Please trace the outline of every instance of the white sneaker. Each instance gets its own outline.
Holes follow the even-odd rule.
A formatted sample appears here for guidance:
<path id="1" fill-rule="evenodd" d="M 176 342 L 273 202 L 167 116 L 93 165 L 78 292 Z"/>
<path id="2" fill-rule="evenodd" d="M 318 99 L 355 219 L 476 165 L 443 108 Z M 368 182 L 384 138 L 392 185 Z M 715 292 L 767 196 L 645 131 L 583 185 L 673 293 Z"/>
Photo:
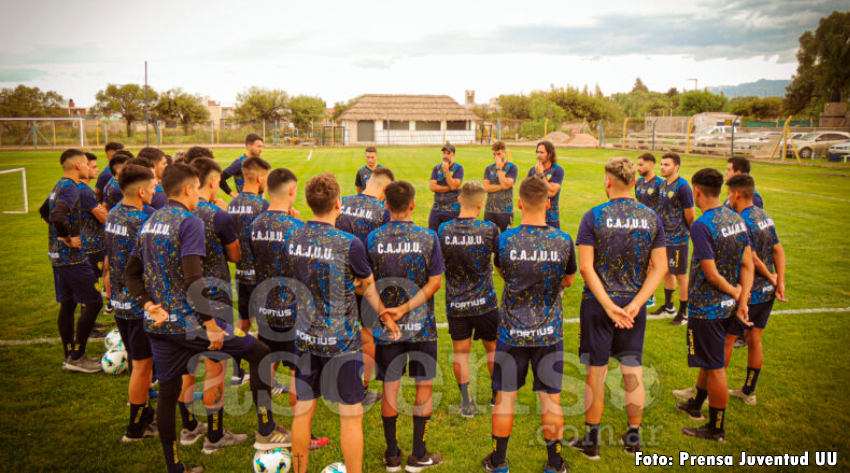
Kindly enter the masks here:
<path id="1" fill-rule="evenodd" d="M 689 388 L 678 390 L 673 390 L 672 393 L 678 399 L 683 401 L 687 401 L 693 398 L 695 391 L 695 387 L 689 387 Z"/>

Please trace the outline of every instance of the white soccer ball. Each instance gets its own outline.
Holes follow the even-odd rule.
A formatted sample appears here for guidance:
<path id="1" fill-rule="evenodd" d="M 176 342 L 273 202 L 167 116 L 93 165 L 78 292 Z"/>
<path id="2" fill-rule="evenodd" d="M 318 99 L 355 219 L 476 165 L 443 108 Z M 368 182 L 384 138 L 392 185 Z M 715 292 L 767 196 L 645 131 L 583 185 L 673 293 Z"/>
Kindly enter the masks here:
<path id="1" fill-rule="evenodd" d="M 118 329 L 113 329 L 108 333 L 104 339 L 104 343 L 107 350 L 111 350 L 117 348 L 123 350 L 124 346 L 120 333 Z"/>
<path id="2" fill-rule="evenodd" d="M 257 451 L 254 456 L 253 463 L 253 471 L 256 473 L 287 473 L 291 469 L 292 459 L 290 452 L 284 448 L 275 448 L 275 449 L 263 451 Z"/>
<path id="3" fill-rule="evenodd" d="M 101 365 L 104 373 L 116 375 L 124 372 L 127 368 L 128 356 L 126 351 L 122 349 L 114 349 L 106 351 L 101 360 Z"/>
<path id="4" fill-rule="evenodd" d="M 344 462 L 335 462 L 325 467 L 322 471 L 322 473 L 347 473 L 347 471 Z"/>

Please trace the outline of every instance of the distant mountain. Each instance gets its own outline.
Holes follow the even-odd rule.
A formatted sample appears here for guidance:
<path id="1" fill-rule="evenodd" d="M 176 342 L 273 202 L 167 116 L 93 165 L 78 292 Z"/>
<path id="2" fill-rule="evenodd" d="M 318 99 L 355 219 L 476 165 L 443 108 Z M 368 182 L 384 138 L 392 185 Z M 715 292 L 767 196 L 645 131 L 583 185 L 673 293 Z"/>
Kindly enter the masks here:
<path id="1" fill-rule="evenodd" d="M 786 92 L 785 87 L 790 84 L 790 80 L 770 80 L 762 79 L 755 82 L 733 85 L 725 85 L 712 87 L 708 87 L 709 91 L 718 94 L 722 92 L 725 96 L 730 98 L 742 96 L 773 97 L 784 97 Z"/>

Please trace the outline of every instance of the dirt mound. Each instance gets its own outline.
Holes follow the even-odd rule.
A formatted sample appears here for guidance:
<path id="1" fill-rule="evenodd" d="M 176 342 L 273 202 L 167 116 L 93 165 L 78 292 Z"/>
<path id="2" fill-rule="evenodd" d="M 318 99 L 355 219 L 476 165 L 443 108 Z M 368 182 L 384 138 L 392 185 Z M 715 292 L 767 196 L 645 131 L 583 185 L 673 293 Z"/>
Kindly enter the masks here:
<path id="1" fill-rule="evenodd" d="M 592 146 L 598 146 L 598 141 L 594 136 L 583 133 L 577 133 L 572 136 L 566 133 L 560 132 L 552 132 L 545 136 L 543 139 L 551 142 L 556 145 Z"/>
<path id="2" fill-rule="evenodd" d="M 571 145 L 594 146 L 598 146 L 598 140 L 594 136 L 587 134 L 583 133 L 579 133 L 574 136 L 567 144 Z"/>
<path id="3" fill-rule="evenodd" d="M 543 140 L 549 141 L 555 144 L 567 144 L 571 139 L 570 135 L 562 132 L 551 132 L 544 137 Z"/>

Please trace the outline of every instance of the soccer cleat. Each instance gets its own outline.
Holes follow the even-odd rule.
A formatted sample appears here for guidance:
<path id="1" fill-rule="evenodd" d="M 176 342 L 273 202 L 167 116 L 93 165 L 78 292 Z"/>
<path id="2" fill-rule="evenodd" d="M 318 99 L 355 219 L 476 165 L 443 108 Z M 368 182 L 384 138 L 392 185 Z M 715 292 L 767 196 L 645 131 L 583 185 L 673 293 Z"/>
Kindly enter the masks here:
<path id="1" fill-rule="evenodd" d="M 673 390 L 672 392 L 673 396 L 682 401 L 688 401 L 694 397 L 695 387 L 692 386 L 688 388 L 679 390 Z"/>
<path id="2" fill-rule="evenodd" d="M 748 347 L 748 345 L 746 339 L 741 337 L 738 337 L 734 343 L 733 349 L 734 348 L 744 348 Z"/>
<path id="3" fill-rule="evenodd" d="M 417 459 L 411 454 L 407 460 L 407 465 L 404 470 L 409 473 L 417 473 L 426 468 L 438 465 L 442 460 L 442 456 L 439 454 L 429 452 L 426 450 L 423 456 Z"/>
<path id="4" fill-rule="evenodd" d="M 548 461 L 544 466 L 543 473 L 569 473 L 569 465 L 565 459 L 561 458 L 562 461 L 560 467 L 556 469 L 548 464 Z"/>
<path id="5" fill-rule="evenodd" d="M 286 386 L 279 382 L 275 380 L 271 389 L 272 396 L 273 395 L 278 395 L 282 394 L 290 392 L 289 391 L 289 386 Z"/>
<path id="6" fill-rule="evenodd" d="M 509 473 L 509 468 L 507 460 L 503 463 L 499 465 L 493 465 L 491 462 L 493 451 L 482 460 L 482 465 L 485 471 L 491 473 Z"/>
<path id="7" fill-rule="evenodd" d="M 105 315 L 111 315 L 113 314 L 115 309 L 112 305 L 111 303 L 107 303 L 104 308 L 103 310 Z"/>
<path id="8" fill-rule="evenodd" d="M 398 455 L 392 457 L 388 456 L 387 452 L 384 453 L 383 460 L 387 472 L 391 473 L 400 472 L 403 455 L 402 451 L 399 449 Z"/>
<path id="9" fill-rule="evenodd" d="M 579 452 L 588 459 L 596 461 L 600 459 L 600 447 L 598 444 L 594 446 L 590 446 L 586 444 L 584 438 L 574 437 L 566 444 L 575 450 Z"/>
<path id="10" fill-rule="evenodd" d="M 646 307 L 649 308 L 654 307 L 656 303 L 654 294 L 647 300 Z"/>
<path id="11" fill-rule="evenodd" d="M 694 437 L 717 441 L 720 442 L 725 442 L 725 430 L 718 430 L 707 424 L 697 427 L 681 428 L 682 432 L 686 435 Z"/>
<path id="12" fill-rule="evenodd" d="M 677 313 L 673 319 L 668 323 L 672 326 L 679 326 L 685 324 L 687 319 L 686 315 L 683 313 Z"/>
<path id="13" fill-rule="evenodd" d="M 99 360 L 95 360 L 90 358 L 85 355 L 83 355 L 76 360 L 69 357 L 63 363 L 63 369 L 71 371 L 89 374 L 97 373 L 102 371 L 101 365 Z"/>
<path id="14" fill-rule="evenodd" d="M 739 399 L 747 405 L 753 406 L 757 405 L 756 394 L 754 392 L 749 395 L 746 394 L 740 389 L 736 390 L 729 390 L 729 395 Z"/>
<path id="15" fill-rule="evenodd" d="M 639 434 L 634 436 L 630 437 L 628 431 L 621 436 L 620 442 L 623 446 L 624 451 L 629 454 L 635 454 L 639 451 L 641 451 L 641 447 Z"/>
<path id="16" fill-rule="evenodd" d="M 208 428 L 207 424 L 202 422 L 198 422 L 198 424 L 194 430 L 190 431 L 187 429 L 181 429 L 180 440 L 180 444 L 186 446 L 191 445 L 197 442 L 201 437 L 207 433 Z"/>
<path id="17" fill-rule="evenodd" d="M 272 431 L 269 435 L 262 435 L 258 432 L 255 432 L 255 441 L 253 446 L 255 450 L 269 450 L 277 448 L 291 448 L 291 436 L 289 432 L 279 427 Z"/>
<path id="18" fill-rule="evenodd" d="M 705 420 L 701 407 L 694 407 L 688 402 L 681 402 L 676 404 L 677 409 L 687 414 L 691 420 L 696 421 L 701 421 Z"/>
<path id="19" fill-rule="evenodd" d="M 379 393 L 370 391 L 366 391 L 364 394 L 363 406 L 368 406 L 374 404 L 382 399 L 382 395 Z"/>
<path id="20" fill-rule="evenodd" d="M 320 449 L 326 446 L 330 443 L 330 439 L 326 437 L 317 437 L 311 434 L 310 449 L 311 451 Z"/>
<path id="21" fill-rule="evenodd" d="M 141 429 L 139 433 L 133 433 L 127 430 L 121 440 L 122 443 L 130 443 L 142 441 L 146 438 L 154 437 L 158 435 L 158 431 L 156 427 L 151 425 L 145 425 L 143 429 Z"/>
<path id="22" fill-rule="evenodd" d="M 674 306 L 661 306 L 660 308 L 653 312 L 649 315 L 658 316 L 672 316 L 676 314 L 676 310 Z"/>
<path id="23" fill-rule="evenodd" d="M 237 445 L 247 440 L 248 436 L 245 434 L 235 434 L 227 429 L 224 429 L 224 434 L 220 440 L 214 443 L 209 440 L 209 436 L 205 437 L 202 452 L 203 453 L 208 455 L 226 447 Z"/>
<path id="24" fill-rule="evenodd" d="M 89 337 L 91 339 L 101 339 L 106 337 L 106 333 L 101 332 L 97 329 L 93 329 L 90 334 Z"/>
<path id="25" fill-rule="evenodd" d="M 471 402 L 467 403 L 462 403 L 458 406 L 462 417 L 467 418 L 474 418 L 475 414 L 477 413 L 477 409 L 474 403 Z"/>
<path id="26" fill-rule="evenodd" d="M 236 367 L 239 369 L 234 371 L 233 375 L 231 377 L 231 387 L 239 387 L 249 382 L 250 374 L 240 367 Z"/>

